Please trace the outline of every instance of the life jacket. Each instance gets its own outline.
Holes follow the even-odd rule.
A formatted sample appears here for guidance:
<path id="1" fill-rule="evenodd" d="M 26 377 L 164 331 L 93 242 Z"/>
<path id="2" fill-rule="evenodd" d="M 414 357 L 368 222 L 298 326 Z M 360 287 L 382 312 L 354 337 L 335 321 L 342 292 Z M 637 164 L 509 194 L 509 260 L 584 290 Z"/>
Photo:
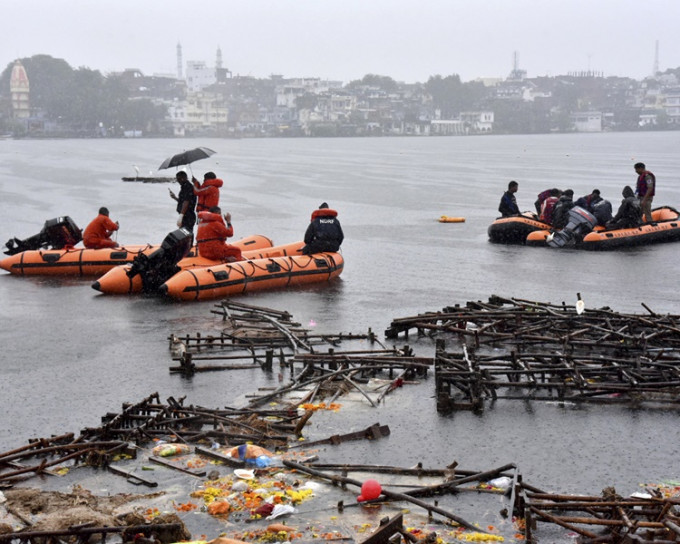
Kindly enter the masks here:
<path id="1" fill-rule="evenodd" d="M 637 182 L 636 189 L 636 193 L 640 198 L 644 197 L 647 193 L 649 188 L 647 184 L 646 177 L 648 174 L 652 179 L 652 186 L 650 192 L 650 196 L 655 196 L 655 191 L 656 183 L 655 176 L 652 172 L 644 170 L 639 176 Z"/>
<path id="2" fill-rule="evenodd" d="M 304 240 L 306 245 L 303 249 L 303 253 L 326 251 L 338 251 L 344 239 L 344 234 L 337 216 L 338 212 L 330 208 L 316 209 L 311 215 L 311 221 L 305 233 Z"/>
<path id="3" fill-rule="evenodd" d="M 196 208 L 198 212 L 207 211 L 212 207 L 219 206 L 219 202 L 220 194 L 219 190 L 223 185 L 223 180 L 217 178 L 205 180 L 200 187 L 195 187 L 194 192 L 197 196 L 197 203 Z"/>
<path id="4" fill-rule="evenodd" d="M 338 213 L 337 211 L 329 208 L 324 208 L 318 209 L 312 212 L 310 221 L 314 221 L 317 217 L 337 217 Z"/>
<path id="5" fill-rule="evenodd" d="M 559 199 L 556 197 L 552 196 L 545 199 L 541 209 L 540 220 L 548 224 L 552 224 L 553 218 L 553 214 L 555 206 Z"/>

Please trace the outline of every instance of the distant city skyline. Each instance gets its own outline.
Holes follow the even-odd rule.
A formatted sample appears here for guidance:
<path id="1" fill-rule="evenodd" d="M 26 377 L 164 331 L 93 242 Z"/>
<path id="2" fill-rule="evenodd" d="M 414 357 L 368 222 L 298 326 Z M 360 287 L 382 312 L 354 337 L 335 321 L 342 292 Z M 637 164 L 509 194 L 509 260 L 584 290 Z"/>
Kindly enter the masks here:
<path id="1" fill-rule="evenodd" d="M 43 54 L 63 59 L 75 68 L 86 67 L 106 73 L 135 68 L 146 74 L 177 75 L 177 43 L 182 45 L 183 61 L 202 61 L 214 67 L 218 46 L 222 52 L 223 66 L 234 74 L 265 78 L 275 73 L 287 77 L 313 77 L 348 82 L 372 73 L 408 83 L 425 82 L 430 76 L 458 74 L 463 81 L 507 77 L 513 68 L 514 54 L 518 53 L 518 67 L 532 77 L 588 71 L 640 79 L 653 74 L 658 41 L 658 70 L 680 67 L 680 33 L 676 32 L 680 15 L 680 0 L 543 0 L 230 0 L 196 0 L 190 3 L 177 0 L 146 0 L 142 7 L 139 0 L 103 0 L 97 3 L 81 0 L 3 0 L 2 13 L 7 22 L 0 36 L 0 62 L 3 68 L 17 58 Z"/>

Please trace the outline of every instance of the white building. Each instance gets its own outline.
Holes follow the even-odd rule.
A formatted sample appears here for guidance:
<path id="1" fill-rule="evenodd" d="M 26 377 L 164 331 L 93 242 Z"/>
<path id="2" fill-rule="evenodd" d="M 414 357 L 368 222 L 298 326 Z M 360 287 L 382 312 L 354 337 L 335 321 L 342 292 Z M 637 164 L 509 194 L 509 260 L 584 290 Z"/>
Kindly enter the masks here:
<path id="1" fill-rule="evenodd" d="M 204 61 L 188 61 L 186 69 L 186 79 L 188 91 L 198 92 L 208 86 L 215 84 L 217 80 L 216 75 L 216 70 L 213 68 L 209 68 Z"/>
<path id="2" fill-rule="evenodd" d="M 603 117 L 602 112 L 594 111 L 586 111 L 584 112 L 575 112 L 571 114 L 571 120 L 575 131 L 580 132 L 601 132 L 603 127 Z"/>

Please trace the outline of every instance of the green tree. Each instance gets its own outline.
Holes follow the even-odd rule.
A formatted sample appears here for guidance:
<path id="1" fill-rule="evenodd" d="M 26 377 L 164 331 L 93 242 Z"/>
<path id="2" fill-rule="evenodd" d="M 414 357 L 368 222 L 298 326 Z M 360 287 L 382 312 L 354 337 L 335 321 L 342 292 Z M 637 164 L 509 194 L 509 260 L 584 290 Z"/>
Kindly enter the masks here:
<path id="1" fill-rule="evenodd" d="M 457 117 L 461 112 L 474 110 L 479 108 L 487 93 L 485 86 L 480 82 L 476 82 L 462 83 L 457 73 L 444 78 L 440 75 L 431 76 L 425 84 L 425 89 L 432 98 L 432 103 L 433 107 L 441 111 L 442 118 L 447 119 Z"/>

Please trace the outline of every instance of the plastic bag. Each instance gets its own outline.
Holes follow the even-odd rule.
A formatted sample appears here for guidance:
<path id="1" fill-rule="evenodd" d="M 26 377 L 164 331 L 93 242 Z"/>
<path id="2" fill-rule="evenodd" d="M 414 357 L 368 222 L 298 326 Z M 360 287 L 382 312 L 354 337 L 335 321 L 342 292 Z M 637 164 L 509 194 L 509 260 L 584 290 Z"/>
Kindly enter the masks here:
<path id="1" fill-rule="evenodd" d="M 191 451 L 189 446 L 185 444 L 167 443 L 166 444 L 156 445 L 152 450 L 153 455 L 164 457 L 170 457 L 170 456 L 187 454 Z"/>

